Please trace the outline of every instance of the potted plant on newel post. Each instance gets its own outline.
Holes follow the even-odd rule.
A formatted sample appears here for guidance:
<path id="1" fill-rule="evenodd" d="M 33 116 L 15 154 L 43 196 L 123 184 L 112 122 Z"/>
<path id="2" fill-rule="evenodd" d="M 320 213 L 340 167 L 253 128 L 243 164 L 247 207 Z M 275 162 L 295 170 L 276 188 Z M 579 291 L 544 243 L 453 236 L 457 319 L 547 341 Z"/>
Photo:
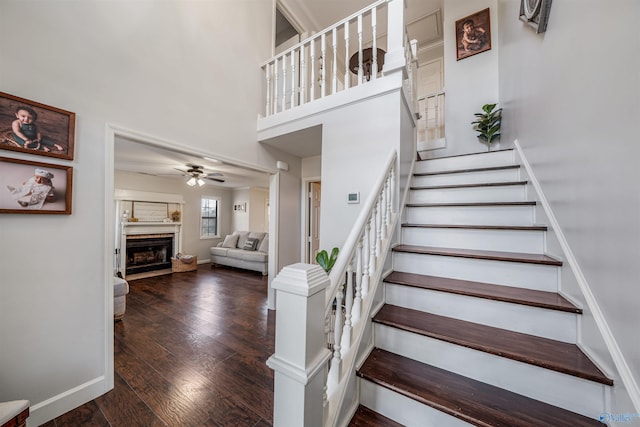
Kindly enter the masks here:
<path id="1" fill-rule="evenodd" d="M 475 113 L 476 120 L 470 124 L 474 124 L 474 130 L 478 132 L 478 139 L 483 143 L 487 144 L 489 152 L 491 149 L 491 144 L 497 140 L 499 141 L 501 124 L 501 116 L 502 108 L 496 109 L 497 104 L 486 104 L 482 107 L 483 113 Z"/>

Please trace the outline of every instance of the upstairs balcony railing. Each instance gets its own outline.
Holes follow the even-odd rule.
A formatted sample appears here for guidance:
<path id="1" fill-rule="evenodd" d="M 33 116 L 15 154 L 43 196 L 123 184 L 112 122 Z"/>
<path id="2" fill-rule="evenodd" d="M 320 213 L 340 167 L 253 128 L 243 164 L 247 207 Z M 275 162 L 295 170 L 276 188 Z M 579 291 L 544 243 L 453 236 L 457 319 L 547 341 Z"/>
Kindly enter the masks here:
<path id="1" fill-rule="evenodd" d="M 405 47 L 409 45 L 404 28 L 404 0 L 380 0 L 312 36 L 272 58 L 261 65 L 265 81 L 265 103 L 264 116 L 267 117 L 370 82 L 382 77 L 383 70 L 406 64 Z"/>

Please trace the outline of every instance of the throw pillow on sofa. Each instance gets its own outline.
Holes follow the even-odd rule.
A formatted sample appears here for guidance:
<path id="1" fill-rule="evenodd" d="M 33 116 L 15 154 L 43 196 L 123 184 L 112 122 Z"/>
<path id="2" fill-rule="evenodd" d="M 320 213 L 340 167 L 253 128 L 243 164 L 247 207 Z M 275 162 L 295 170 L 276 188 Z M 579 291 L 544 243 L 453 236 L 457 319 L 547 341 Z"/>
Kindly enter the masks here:
<path id="1" fill-rule="evenodd" d="M 224 240 L 222 246 L 224 248 L 236 248 L 239 236 L 237 234 L 235 235 L 227 235 Z"/>
<path id="2" fill-rule="evenodd" d="M 247 239 L 242 249 L 250 251 L 255 251 L 258 245 L 259 241 L 259 239 L 255 238 L 247 238 Z"/>

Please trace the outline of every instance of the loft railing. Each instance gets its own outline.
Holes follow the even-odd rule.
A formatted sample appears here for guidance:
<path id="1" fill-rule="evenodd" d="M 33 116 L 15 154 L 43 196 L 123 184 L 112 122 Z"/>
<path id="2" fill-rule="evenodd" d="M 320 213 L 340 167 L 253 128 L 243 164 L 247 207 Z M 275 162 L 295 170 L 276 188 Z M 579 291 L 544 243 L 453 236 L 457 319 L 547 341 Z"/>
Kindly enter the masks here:
<path id="1" fill-rule="evenodd" d="M 390 61 L 397 65 L 397 55 L 394 51 L 403 49 L 404 42 L 402 35 L 404 31 L 404 0 L 380 0 L 290 48 L 261 64 L 265 81 L 265 91 L 264 95 L 265 107 L 263 114 L 267 117 L 368 83 L 382 77 L 383 65 Z"/>
<path id="2" fill-rule="evenodd" d="M 417 125 L 418 141 L 423 142 L 440 139 L 444 137 L 444 117 L 445 95 L 445 91 L 440 91 L 418 98 L 418 111 L 420 116 Z"/>
<path id="3" fill-rule="evenodd" d="M 299 426 L 336 426 L 350 381 L 354 377 L 356 357 L 374 301 L 375 289 L 381 280 L 385 261 L 398 220 L 398 158 L 394 149 L 342 248 L 337 261 L 328 277 L 318 265 L 296 264 L 284 268 L 271 284 L 276 291 L 276 352 L 267 362 L 275 371 L 274 404 L 274 425 Z"/>

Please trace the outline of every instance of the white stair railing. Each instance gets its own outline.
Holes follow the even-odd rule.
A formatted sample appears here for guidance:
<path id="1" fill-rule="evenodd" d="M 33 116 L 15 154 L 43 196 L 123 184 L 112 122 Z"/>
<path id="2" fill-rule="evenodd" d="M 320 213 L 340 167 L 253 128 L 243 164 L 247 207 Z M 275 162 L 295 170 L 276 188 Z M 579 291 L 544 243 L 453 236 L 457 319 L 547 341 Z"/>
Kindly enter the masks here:
<path id="1" fill-rule="evenodd" d="M 445 91 L 434 92 L 418 99 L 418 109 L 420 116 L 418 123 L 418 141 L 423 142 L 440 139 L 444 137 L 444 123 Z"/>
<path id="2" fill-rule="evenodd" d="M 328 277 L 317 265 L 297 264 L 285 267 L 271 284 L 276 291 L 276 351 L 267 363 L 274 371 L 274 425 L 308 426 L 332 426 L 336 424 L 346 390 L 349 378 L 355 370 L 356 354 L 373 302 L 373 288 L 381 279 L 383 267 L 398 218 L 398 157 L 393 150 L 341 250 L 333 270 Z"/>
<path id="3" fill-rule="evenodd" d="M 345 90 L 365 84 L 378 78 L 388 55 L 394 61 L 393 49 L 403 49 L 401 37 L 397 42 L 397 46 L 392 45 L 397 38 L 395 34 L 400 27 L 404 32 L 404 4 L 402 0 L 378 0 L 378 1 L 299 43 L 260 65 L 264 71 L 265 87 L 265 109 L 263 113 L 265 117 L 288 110 Z"/>

